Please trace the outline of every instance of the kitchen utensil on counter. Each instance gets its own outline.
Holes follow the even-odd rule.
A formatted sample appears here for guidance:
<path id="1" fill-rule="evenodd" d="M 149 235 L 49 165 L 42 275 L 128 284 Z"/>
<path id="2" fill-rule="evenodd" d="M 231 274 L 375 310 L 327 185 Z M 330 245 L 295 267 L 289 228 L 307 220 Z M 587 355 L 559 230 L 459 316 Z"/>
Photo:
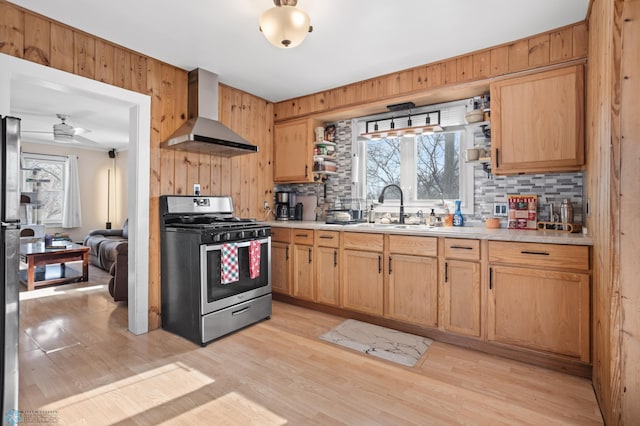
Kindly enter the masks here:
<path id="1" fill-rule="evenodd" d="M 500 219 L 495 217 L 490 217 L 492 218 L 487 218 L 485 224 L 486 228 L 491 229 L 496 229 L 500 228 Z"/>
<path id="2" fill-rule="evenodd" d="M 295 207 L 294 214 L 294 220 L 299 220 L 299 221 L 303 220 L 303 213 L 304 207 L 302 203 L 300 202 L 298 202 Z"/>
<path id="3" fill-rule="evenodd" d="M 561 205 L 560 212 L 561 210 L 561 221 L 563 225 L 563 229 L 568 229 L 569 224 L 573 223 L 573 206 L 569 199 L 564 199 Z"/>
<path id="4" fill-rule="evenodd" d="M 280 203 L 289 205 L 290 199 L 290 192 L 281 191 L 277 191 L 279 192 L 276 192 L 276 203 Z"/>
<path id="5" fill-rule="evenodd" d="M 288 203 L 279 202 L 275 204 L 275 216 L 276 220 L 279 220 L 284 221 L 289 220 L 289 208 Z"/>

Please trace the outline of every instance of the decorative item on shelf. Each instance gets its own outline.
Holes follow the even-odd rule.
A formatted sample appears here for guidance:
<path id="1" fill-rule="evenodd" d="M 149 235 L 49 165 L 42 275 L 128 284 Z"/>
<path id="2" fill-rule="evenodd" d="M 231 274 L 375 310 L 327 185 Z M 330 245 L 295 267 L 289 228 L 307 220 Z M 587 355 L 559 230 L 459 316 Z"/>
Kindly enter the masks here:
<path id="1" fill-rule="evenodd" d="M 324 128 L 324 141 L 334 143 L 335 141 L 336 126 L 334 125 L 330 125 Z"/>
<path id="2" fill-rule="evenodd" d="M 484 115 L 484 114 L 483 110 L 478 109 L 467 112 L 465 115 L 465 120 L 467 124 L 479 122 L 483 121 Z"/>
<path id="3" fill-rule="evenodd" d="M 275 6 L 266 11 L 260 16 L 259 25 L 260 30 L 271 44 L 277 47 L 284 48 L 292 48 L 297 46 L 302 43 L 308 33 L 313 31 L 308 14 L 299 8 L 296 8 L 297 0 L 273 0 Z"/>
<path id="4" fill-rule="evenodd" d="M 533 230 L 537 229 L 537 194 L 523 194 L 521 195 L 508 195 L 507 197 L 509 210 L 508 215 L 508 229 L 524 229 Z"/>

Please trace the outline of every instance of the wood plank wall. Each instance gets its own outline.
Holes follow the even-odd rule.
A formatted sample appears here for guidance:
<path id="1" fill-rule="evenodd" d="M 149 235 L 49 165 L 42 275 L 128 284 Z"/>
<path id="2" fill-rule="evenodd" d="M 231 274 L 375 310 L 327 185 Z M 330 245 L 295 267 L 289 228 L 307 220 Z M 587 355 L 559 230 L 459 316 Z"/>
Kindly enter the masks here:
<path id="1" fill-rule="evenodd" d="M 638 212 L 640 207 L 640 109 L 636 100 L 640 89 L 640 0 L 593 0 L 590 5 L 589 24 L 589 64 L 587 80 L 587 163 L 586 196 L 590 201 L 590 213 L 587 219 L 587 227 L 594 238 L 593 257 L 593 383 L 605 421 L 609 425 L 636 425 L 640 417 L 640 300 L 638 252 L 640 248 L 640 227 Z"/>
<path id="2" fill-rule="evenodd" d="M 640 252 L 640 108 L 637 103 L 640 92 L 640 0 L 625 0 L 621 18 L 618 22 L 623 31 L 619 45 L 622 49 L 620 67 L 620 180 L 620 270 L 621 330 L 621 364 L 620 371 L 621 379 L 620 388 L 622 415 L 622 424 L 629 425 L 640 422 L 640 264 L 637 260 Z"/>
<path id="3" fill-rule="evenodd" d="M 160 322 L 160 258 L 158 197 L 162 194 L 187 194 L 192 192 L 193 183 L 200 183 L 203 195 L 233 195 L 236 215 L 264 219 L 263 200 L 273 206 L 272 148 L 273 103 L 224 85 L 220 85 L 220 121 L 259 147 L 259 153 L 227 159 L 214 156 L 183 153 L 160 149 L 158 145 L 185 121 L 187 113 L 187 71 L 183 70 L 132 51 L 11 4 L 0 0 L 0 52 L 123 88 L 151 96 L 150 187 L 149 296 L 149 329 L 159 328 Z"/>
<path id="4" fill-rule="evenodd" d="M 498 76 L 556 64 L 586 57 L 588 42 L 586 22 L 574 24 L 512 42 L 441 61 L 404 70 L 325 91 L 279 102 L 274 105 L 275 122 L 340 109 L 422 92 L 438 88 L 462 84 Z"/>

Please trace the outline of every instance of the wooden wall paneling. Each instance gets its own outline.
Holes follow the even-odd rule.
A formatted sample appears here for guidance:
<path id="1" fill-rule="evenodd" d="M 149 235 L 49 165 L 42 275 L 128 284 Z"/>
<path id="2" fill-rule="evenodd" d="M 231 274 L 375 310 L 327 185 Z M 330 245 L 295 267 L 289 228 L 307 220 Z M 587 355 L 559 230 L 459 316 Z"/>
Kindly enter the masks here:
<path id="1" fill-rule="evenodd" d="M 420 90 L 427 89 L 428 79 L 428 66 L 422 66 L 413 68 L 412 73 L 412 90 Z"/>
<path id="2" fill-rule="evenodd" d="M 242 124 L 243 120 L 242 113 L 243 113 L 242 94 L 236 90 L 231 90 L 227 87 L 221 84 L 219 92 L 219 118 L 220 122 L 242 136 L 246 138 L 243 134 Z M 223 195 L 229 195 L 233 198 L 234 204 L 234 214 L 240 216 L 243 209 L 242 189 L 242 164 L 248 160 L 245 159 L 246 155 L 241 155 L 223 160 L 224 166 L 223 165 L 222 183 Z"/>
<path id="3" fill-rule="evenodd" d="M 529 47 L 528 40 L 524 39 L 513 43 L 508 46 L 508 71 L 513 72 L 523 70 L 528 67 L 528 56 Z"/>
<path id="4" fill-rule="evenodd" d="M 442 81 L 443 85 L 447 85 L 452 84 L 457 82 L 457 61 L 454 59 L 442 63 Z"/>
<path id="5" fill-rule="evenodd" d="M 118 47 L 114 47 L 113 56 L 113 85 L 131 90 L 131 74 L 130 72 L 132 56 L 130 52 L 126 51 L 122 48 Z"/>
<path id="6" fill-rule="evenodd" d="M 466 55 L 456 58 L 456 69 L 457 81 L 460 82 L 471 80 L 473 76 L 473 55 Z"/>
<path id="7" fill-rule="evenodd" d="M 313 95 L 304 96 L 296 99 L 295 102 L 292 106 L 293 110 L 296 115 L 303 115 L 309 113 L 313 110 Z"/>
<path id="8" fill-rule="evenodd" d="M 587 122 L 587 161 L 585 178 L 585 195 L 589 201 L 590 213 L 586 218 L 586 225 L 594 241 L 592 252 L 593 265 L 592 272 L 592 323 L 593 343 L 592 348 L 593 372 L 592 377 L 594 389 L 606 424 L 619 425 L 619 382 L 618 339 L 615 329 L 619 327 L 619 314 L 615 311 L 618 304 L 615 300 L 618 289 L 618 281 L 615 277 L 613 263 L 615 259 L 614 251 L 617 231 L 610 199 L 612 193 L 618 193 L 614 175 L 612 151 L 612 137 L 615 72 L 614 60 L 612 56 L 614 25 L 614 4 L 607 0 L 596 0 L 591 3 L 592 8 L 589 18 L 589 60 L 586 97 Z"/>
<path id="9" fill-rule="evenodd" d="M 588 54 L 589 42 L 588 29 L 586 23 L 581 23 L 572 27 L 573 31 L 573 56 L 574 58 L 586 56 Z"/>
<path id="10" fill-rule="evenodd" d="M 528 39 L 528 53 L 529 51 L 528 65 L 529 67 L 542 66 L 549 64 L 550 60 L 550 38 L 549 34 L 544 34 L 539 36 Z"/>
<path id="11" fill-rule="evenodd" d="M 491 76 L 495 76 L 507 74 L 509 70 L 509 50 L 508 46 L 502 46 L 495 48 L 491 49 Z"/>
<path id="12" fill-rule="evenodd" d="M 199 154 L 198 159 L 199 183 L 201 187 L 201 195 L 213 195 L 211 192 L 211 156 L 207 154 Z"/>
<path id="13" fill-rule="evenodd" d="M 54 22 L 51 22 L 51 34 L 50 39 L 51 43 L 50 52 L 50 65 L 54 68 L 73 73 L 75 64 L 74 57 L 74 53 L 75 49 L 74 44 L 74 32 L 69 28 Z"/>
<path id="14" fill-rule="evenodd" d="M 483 79 L 489 77 L 491 72 L 491 50 L 487 50 L 482 52 L 472 55 L 472 80 Z"/>
<path id="15" fill-rule="evenodd" d="M 411 69 L 407 70 L 403 70 L 398 73 L 398 86 L 399 94 L 403 94 L 408 93 L 412 91 L 412 74 L 413 74 Z"/>
<path id="16" fill-rule="evenodd" d="M 378 85 L 376 79 L 370 79 L 359 83 L 361 86 L 361 102 L 375 101 L 379 97 L 378 92 Z"/>
<path id="17" fill-rule="evenodd" d="M 95 57 L 96 39 L 80 32 L 74 31 L 74 73 L 81 76 L 94 79 L 95 75 Z"/>
<path id="18" fill-rule="evenodd" d="M 573 54 L 573 27 L 568 27 L 551 33 L 550 37 L 549 58 L 550 62 L 558 62 L 570 59 Z"/>
<path id="19" fill-rule="evenodd" d="M 640 265 L 637 261 L 637 254 L 640 250 L 640 221 L 637 216 L 640 209 L 640 125 L 640 108 L 637 101 L 637 95 L 640 91 L 640 5 L 640 0 L 624 1 L 621 20 L 622 34 L 621 76 L 620 85 L 620 160 L 620 268 L 621 332 L 621 394 L 622 424 L 629 425 L 640 420 L 640 352 L 640 287 L 639 283 Z"/>
<path id="20" fill-rule="evenodd" d="M 585 21 L 484 50 L 477 51 L 441 62 L 429 64 L 366 80 L 326 91 L 276 103 L 274 107 L 275 120 L 279 121 L 346 107 L 378 101 L 385 98 L 391 98 L 423 90 L 461 82 L 476 81 L 560 62 L 584 58 L 587 54 L 588 31 Z M 344 97 L 339 93 L 346 91 L 350 91 L 349 101 L 343 101 Z"/>
<path id="21" fill-rule="evenodd" d="M 160 62 L 152 59 L 146 59 L 146 72 L 147 92 L 151 95 L 150 166 L 149 242 L 149 279 L 148 302 L 148 318 L 150 330 L 159 328 L 161 320 L 160 278 L 159 203 L 159 194 L 173 194 L 173 152 L 166 150 L 160 150 L 162 114 L 162 71 Z"/>
<path id="22" fill-rule="evenodd" d="M 50 66 L 51 26 L 50 21 L 25 12 L 24 19 L 24 59 L 46 66 Z"/>
<path id="23" fill-rule="evenodd" d="M 211 157 L 210 165 L 211 187 L 210 191 L 212 195 L 223 195 L 222 188 L 222 165 L 223 157 Z"/>
<path id="24" fill-rule="evenodd" d="M 427 88 L 434 88 L 442 85 L 442 64 L 438 63 L 432 64 L 427 66 Z"/>
<path id="25" fill-rule="evenodd" d="M 99 39 L 95 40 L 95 57 L 96 64 L 95 75 L 95 79 L 111 85 L 117 85 L 115 80 L 116 70 L 116 65 L 114 47 L 112 44 Z"/>
<path id="26" fill-rule="evenodd" d="M 270 102 L 266 102 L 258 98 L 261 108 L 261 118 L 258 122 L 257 134 L 261 136 L 260 147 L 260 154 L 258 168 L 260 173 L 258 175 L 258 187 L 261 188 L 261 193 L 257 194 L 257 200 L 255 216 L 264 220 L 270 220 L 274 218 L 271 213 L 263 210 L 263 202 L 267 201 L 270 207 L 271 211 L 275 211 L 273 188 L 274 190 L 273 173 L 273 122 L 272 118 L 274 105 Z"/>
<path id="27" fill-rule="evenodd" d="M 147 68 L 146 64 L 147 58 L 144 56 L 135 53 L 131 53 L 130 58 L 129 66 L 129 70 L 131 81 L 129 89 L 141 93 L 149 93 L 147 86 Z"/>
<path id="28" fill-rule="evenodd" d="M 326 92 L 320 92 L 311 96 L 311 102 L 310 111 L 315 112 L 325 111 L 327 108 L 326 96 Z"/>
<path id="29" fill-rule="evenodd" d="M 0 5 L 0 53 L 4 53 L 16 57 L 22 58 L 24 51 L 24 12 L 21 10 L 3 1 Z"/>

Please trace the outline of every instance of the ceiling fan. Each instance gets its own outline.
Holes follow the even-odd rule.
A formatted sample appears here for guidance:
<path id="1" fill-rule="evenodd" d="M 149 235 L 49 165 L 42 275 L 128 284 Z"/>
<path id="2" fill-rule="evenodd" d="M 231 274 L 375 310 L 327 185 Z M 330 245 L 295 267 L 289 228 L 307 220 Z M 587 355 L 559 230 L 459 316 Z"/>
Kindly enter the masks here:
<path id="1" fill-rule="evenodd" d="M 26 133 L 38 133 L 53 134 L 54 141 L 62 143 L 86 143 L 96 145 L 99 143 L 80 135 L 91 132 L 90 130 L 80 127 L 76 127 L 66 123 L 66 122 L 70 117 L 64 114 L 56 114 L 57 118 L 62 122 L 58 123 L 54 123 L 52 131 L 34 131 L 22 130 Z"/>

